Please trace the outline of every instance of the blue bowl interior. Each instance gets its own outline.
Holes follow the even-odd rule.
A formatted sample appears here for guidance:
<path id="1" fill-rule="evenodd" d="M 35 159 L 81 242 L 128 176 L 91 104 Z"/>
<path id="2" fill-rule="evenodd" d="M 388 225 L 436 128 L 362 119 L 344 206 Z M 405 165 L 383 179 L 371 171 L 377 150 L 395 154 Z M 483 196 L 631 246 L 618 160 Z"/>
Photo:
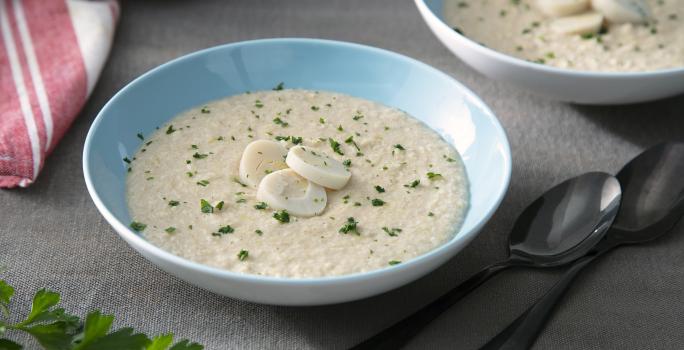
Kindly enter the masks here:
<path id="1" fill-rule="evenodd" d="M 167 63 L 143 75 L 121 90 L 102 110 L 94 122 L 85 144 L 84 167 L 86 179 L 90 179 L 93 194 L 113 216 L 125 225 L 131 221 L 125 198 L 126 165 L 121 159 L 133 155 L 141 144 L 136 133 L 148 135 L 175 115 L 187 109 L 211 100 L 245 92 L 271 89 L 281 81 L 289 88 L 335 91 L 372 100 L 404 110 L 438 132 L 460 152 L 465 162 L 470 183 L 471 203 L 466 219 L 455 239 L 466 233 L 480 228 L 497 207 L 507 187 L 510 173 L 510 154 L 505 134 L 492 113 L 474 94 L 446 75 L 422 63 L 394 53 L 360 45 L 312 39 L 265 39 L 222 46 L 201 51 Z"/>

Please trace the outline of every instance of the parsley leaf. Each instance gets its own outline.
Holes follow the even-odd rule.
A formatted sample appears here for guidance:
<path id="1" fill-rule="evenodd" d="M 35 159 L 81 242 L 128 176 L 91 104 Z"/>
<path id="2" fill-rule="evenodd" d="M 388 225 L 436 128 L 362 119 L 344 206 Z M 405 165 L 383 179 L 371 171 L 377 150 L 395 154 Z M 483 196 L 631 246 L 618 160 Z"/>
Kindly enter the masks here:
<path id="1" fill-rule="evenodd" d="M 272 89 L 274 91 L 280 91 L 284 89 L 284 82 L 280 82 L 277 86 Z"/>
<path id="2" fill-rule="evenodd" d="M 273 215 L 273 217 L 277 220 L 282 223 L 288 223 L 290 222 L 290 218 L 289 214 L 286 210 L 282 210 L 279 212 L 275 212 Z"/>
<path id="3" fill-rule="evenodd" d="M 255 205 L 254 206 L 255 209 L 259 210 L 263 210 L 267 208 L 267 203 L 263 202 L 260 202 Z"/>
<path id="4" fill-rule="evenodd" d="M 444 177 L 441 174 L 432 172 L 428 172 L 427 175 L 428 179 L 431 180 L 436 180 Z"/>
<path id="5" fill-rule="evenodd" d="M 348 217 L 346 223 L 340 228 L 339 232 L 345 234 L 350 233 L 350 232 L 355 234 L 360 236 L 360 232 L 358 230 L 357 226 L 358 222 L 352 217 Z"/>
<path id="6" fill-rule="evenodd" d="M 238 259 L 241 261 L 243 261 L 247 259 L 249 255 L 249 252 L 246 250 L 240 250 L 240 251 L 237 255 Z"/>
<path id="7" fill-rule="evenodd" d="M 166 131 L 167 136 L 168 135 L 174 133 L 176 131 L 173 127 L 173 125 L 169 125 L 169 126 Z"/>
<path id="8" fill-rule="evenodd" d="M 341 144 L 333 139 L 331 138 L 329 138 L 329 143 L 331 147 L 334 152 L 340 155 L 344 155 L 340 148 Z"/>
<path id="9" fill-rule="evenodd" d="M 392 260 L 387 263 L 391 266 L 396 265 L 401 263 L 401 261 L 396 260 Z"/>
<path id="10" fill-rule="evenodd" d="M 408 184 L 405 184 L 404 187 L 410 188 L 414 188 L 418 186 L 420 184 L 420 180 L 415 180 Z"/>
<path id="11" fill-rule="evenodd" d="M 200 206 L 201 212 L 206 214 L 213 213 L 214 208 L 213 207 L 209 202 L 204 199 L 201 199 L 200 202 Z"/>
<path id="12" fill-rule="evenodd" d="M 372 206 L 383 206 L 386 202 L 381 199 L 375 198 L 374 200 L 373 198 L 371 202 Z"/>
<path id="13" fill-rule="evenodd" d="M 138 232 L 140 232 L 144 231 L 147 226 L 146 224 L 134 221 L 132 221 L 129 227 Z"/>
<path id="14" fill-rule="evenodd" d="M 382 187 L 378 185 L 377 185 L 374 187 L 378 193 L 384 193 L 385 191 L 386 190 Z"/>

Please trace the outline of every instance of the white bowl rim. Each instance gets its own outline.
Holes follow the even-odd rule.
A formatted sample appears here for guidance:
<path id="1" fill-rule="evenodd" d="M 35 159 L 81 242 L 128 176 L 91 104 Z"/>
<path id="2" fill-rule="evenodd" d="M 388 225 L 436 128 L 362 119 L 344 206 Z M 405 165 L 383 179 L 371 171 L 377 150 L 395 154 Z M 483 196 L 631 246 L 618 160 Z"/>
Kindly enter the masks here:
<path id="1" fill-rule="evenodd" d="M 355 43 L 333 40 L 310 38 L 296 38 L 268 38 L 234 42 L 204 49 L 187 54 L 164 63 L 144 73 L 127 84 L 109 99 L 95 118 L 86 136 L 83 154 L 83 171 L 87 189 L 98 210 L 119 235 L 135 248 L 143 249 L 159 258 L 175 265 L 181 265 L 190 270 L 195 270 L 218 277 L 243 282 L 266 284 L 288 284 L 304 286 L 350 283 L 373 279 L 390 271 L 398 273 L 435 255 L 444 254 L 453 246 L 464 240 L 468 242 L 478 233 L 483 225 L 488 221 L 498 208 L 507 192 L 511 175 L 511 156 L 509 143 L 505 131 L 493 112 L 476 94 L 452 77 L 425 63 L 392 51 Z M 134 232 L 126 225 L 118 220 L 105 205 L 96 191 L 91 177 L 89 159 L 94 132 L 102 121 L 104 114 L 123 92 L 131 86 L 138 84 L 148 76 L 163 70 L 176 63 L 214 51 L 229 47 L 260 44 L 265 43 L 302 43 L 331 45 L 364 50 L 389 55 L 422 67 L 439 75 L 457 85 L 466 98 L 477 103 L 490 116 L 497 133 L 502 134 L 504 180 L 494 204 L 488 210 L 481 221 L 471 230 L 458 239 L 453 239 L 417 257 L 396 265 L 364 272 L 342 275 L 311 278 L 300 278 L 268 276 L 235 272 L 218 268 L 192 261 L 169 252 L 153 244 Z"/>
<path id="2" fill-rule="evenodd" d="M 680 67 L 653 70 L 649 71 L 623 72 L 611 72 L 593 71 L 564 68 L 560 68 L 543 64 L 538 64 L 513 56 L 509 55 L 480 44 L 464 35 L 457 32 L 432 11 L 427 5 L 424 0 L 414 0 L 417 7 L 427 14 L 441 26 L 449 31 L 454 38 L 473 50 L 483 54 L 493 56 L 497 59 L 518 67 L 531 69 L 553 74 L 572 75 L 583 77 L 614 79 L 631 79 L 649 77 L 667 76 L 677 74 L 684 74 L 684 66 Z"/>

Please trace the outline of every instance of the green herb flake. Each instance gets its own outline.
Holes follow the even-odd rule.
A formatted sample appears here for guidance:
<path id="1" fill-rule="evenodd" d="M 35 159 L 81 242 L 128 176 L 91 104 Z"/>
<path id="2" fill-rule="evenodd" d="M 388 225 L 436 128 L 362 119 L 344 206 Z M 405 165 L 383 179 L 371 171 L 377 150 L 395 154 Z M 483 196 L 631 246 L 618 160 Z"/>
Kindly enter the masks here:
<path id="1" fill-rule="evenodd" d="M 174 233 L 176 230 L 176 228 L 171 226 L 172 227 L 167 227 L 164 231 L 170 234 Z"/>
<path id="2" fill-rule="evenodd" d="M 208 157 L 208 154 L 203 154 L 196 152 L 193 154 L 193 158 L 198 159 L 204 159 Z"/>
<path id="3" fill-rule="evenodd" d="M 262 102 L 261 101 L 257 99 L 254 104 L 255 107 L 258 108 L 262 108 L 264 106 Z"/>
<path id="4" fill-rule="evenodd" d="M 229 234 L 234 232 L 234 228 L 233 228 L 229 225 L 225 225 L 227 226 L 223 226 L 218 229 L 218 232 L 222 234 Z"/>
<path id="5" fill-rule="evenodd" d="M 321 124 L 325 124 L 326 121 L 325 120 L 322 116 L 320 119 L 319 117 L 319 123 Z"/>
<path id="6" fill-rule="evenodd" d="M 317 106 L 312 106 L 309 108 L 313 111 L 318 111 L 320 108 Z"/>
<path id="7" fill-rule="evenodd" d="M 201 113 L 206 114 L 212 113 L 211 112 L 208 107 L 209 106 L 205 106 L 201 108 Z"/>
<path id="8" fill-rule="evenodd" d="M 340 150 L 341 145 L 340 143 L 331 138 L 329 138 L 329 143 L 331 147 L 334 152 L 340 155 L 344 155 L 344 153 Z"/>
<path id="9" fill-rule="evenodd" d="M 433 212 L 429 212 L 428 215 L 430 217 L 434 217 L 435 214 Z"/>
<path id="10" fill-rule="evenodd" d="M 404 151 L 405 151 L 405 148 L 400 144 L 395 144 L 393 147 L 399 150 Z"/>
<path id="11" fill-rule="evenodd" d="M 128 157 L 124 157 L 123 160 L 125 163 L 130 164 L 131 162 L 131 161 Z"/>
<path id="12" fill-rule="evenodd" d="M 200 186 L 205 187 L 209 184 L 211 183 L 207 180 L 201 180 L 195 183 Z"/>
<path id="13" fill-rule="evenodd" d="M 374 187 L 377 192 L 380 193 L 384 193 L 385 191 L 386 190 L 382 187 L 378 185 L 377 185 Z"/>
<path id="14" fill-rule="evenodd" d="M 167 136 L 168 135 L 173 133 L 177 130 L 175 129 L 174 129 L 173 125 L 169 125 L 169 126 L 166 131 Z"/>
<path id="15" fill-rule="evenodd" d="M 244 198 L 240 198 L 236 200 L 236 203 L 245 203 L 247 200 Z"/>
<path id="16" fill-rule="evenodd" d="M 200 208 L 202 213 L 208 214 L 213 213 L 214 209 L 212 205 L 207 201 L 205 199 L 201 199 L 200 202 Z"/>
<path id="17" fill-rule="evenodd" d="M 387 263 L 391 266 L 397 265 L 401 263 L 401 261 L 396 260 L 392 260 Z"/>
<path id="18" fill-rule="evenodd" d="M 273 122 L 277 125 L 279 125 L 283 127 L 286 127 L 290 124 L 280 119 L 282 118 L 277 117 L 273 119 Z"/>
<path id="19" fill-rule="evenodd" d="M 346 223 L 340 228 L 339 232 L 344 234 L 353 233 L 357 235 L 361 235 L 360 234 L 357 227 L 358 223 L 353 217 L 348 217 Z"/>
<path id="20" fill-rule="evenodd" d="M 303 142 L 303 138 L 302 137 L 298 137 L 292 136 L 291 138 L 291 142 L 295 145 L 301 144 Z"/>
<path id="21" fill-rule="evenodd" d="M 281 82 L 275 86 L 272 90 L 275 91 L 280 91 L 284 89 L 284 82 Z"/>
<path id="22" fill-rule="evenodd" d="M 382 206 L 386 203 L 386 202 L 381 199 L 375 198 L 376 199 L 372 199 L 371 202 L 372 206 L 377 206 L 375 207 Z"/>
<path id="23" fill-rule="evenodd" d="M 246 250 L 240 250 L 240 251 L 237 255 L 238 259 L 241 261 L 243 261 L 247 259 L 249 255 L 249 252 Z"/>
<path id="24" fill-rule="evenodd" d="M 146 224 L 135 221 L 132 221 L 129 226 L 130 226 L 130 228 L 137 232 L 141 232 L 144 231 L 147 226 Z"/>
<path id="25" fill-rule="evenodd" d="M 420 184 L 420 180 L 415 180 L 408 184 L 405 184 L 404 187 L 410 188 L 414 188 L 418 186 Z"/>
<path id="26" fill-rule="evenodd" d="M 236 183 L 245 188 L 247 187 L 247 185 L 241 182 L 239 179 L 234 177 L 233 180 Z"/>
<path id="27" fill-rule="evenodd" d="M 263 231 L 259 229 L 258 229 L 254 231 L 256 234 L 260 236 L 263 235 Z"/>
<path id="28" fill-rule="evenodd" d="M 142 133 L 137 133 L 137 137 L 141 140 L 144 141 L 144 137 Z"/>
<path id="29" fill-rule="evenodd" d="M 402 232 L 402 229 L 398 228 L 394 228 L 382 227 L 382 230 L 387 233 L 390 237 L 394 237 L 398 236 L 399 233 Z"/>
<path id="30" fill-rule="evenodd" d="M 290 217 L 289 213 L 285 210 L 280 210 L 282 211 L 276 212 L 273 214 L 273 218 L 274 218 L 281 223 L 289 223 L 290 221 Z"/>
<path id="31" fill-rule="evenodd" d="M 220 201 L 220 202 L 216 204 L 215 208 L 219 210 L 222 210 L 225 204 L 225 202 L 224 201 Z"/>
<path id="32" fill-rule="evenodd" d="M 180 205 L 180 202 L 176 200 L 170 200 L 168 203 L 168 205 L 172 207 Z"/>
<path id="33" fill-rule="evenodd" d="M 431 180 L 437 180 L 443 178 L 443 176 L 441 174 L 432 172 L 428 172 L 427 175 L 428 179 Z"/>

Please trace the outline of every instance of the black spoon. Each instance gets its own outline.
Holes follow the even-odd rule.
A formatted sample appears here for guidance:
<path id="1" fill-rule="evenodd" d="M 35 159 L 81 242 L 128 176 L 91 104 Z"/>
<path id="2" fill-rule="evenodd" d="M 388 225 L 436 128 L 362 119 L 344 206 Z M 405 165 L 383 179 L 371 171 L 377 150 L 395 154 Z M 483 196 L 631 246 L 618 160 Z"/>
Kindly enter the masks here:
<path id="1" fill-rule="evenodd" d="M 653 147 L 644 152 L 628 163 L 617 175 L 623 189 L 622 202 L 617 218 L 603 240 L 585 257 L 575 262 L 558 283 L 529 309 L 482 348 L 487 350 L 496 349 L 530 349 L 557 303 L 568 289 L 571 283 L 581 270 L 596 258 L 621 245 L 644 243 L 657 238 L 669 231 L 684 214 L 684 143 L 665 143 Z"/>
<path id="2" fill-rule="evenodd" d="M 621 195 L 619 183 L 613 176 L 605 173 L 594 172 L 575 177 L 560 184 L 551 189 L 525 209 L 514 225 L 509 238 L 509 259 L 490 265 L 458 286 L 411 315 L 351 349 L 396 349 L 404 345 L 426 325 L 455 303 L 495 274 L 507 268 L 516 266 L 537 267 L 547 267 L 558 266 L 569 263 L 587 254 L 596 243 L 601 240 L 617 213 Z"/>

